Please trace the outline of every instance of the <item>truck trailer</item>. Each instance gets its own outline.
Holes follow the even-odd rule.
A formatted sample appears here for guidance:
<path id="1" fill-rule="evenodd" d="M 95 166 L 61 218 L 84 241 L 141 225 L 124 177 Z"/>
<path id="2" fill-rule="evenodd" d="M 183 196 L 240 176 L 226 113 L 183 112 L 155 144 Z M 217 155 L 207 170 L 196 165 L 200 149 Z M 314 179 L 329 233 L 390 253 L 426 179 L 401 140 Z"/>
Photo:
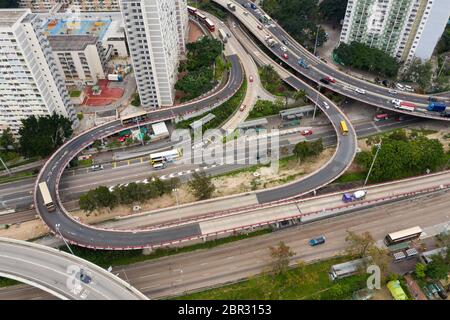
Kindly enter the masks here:
<path id="1" fill-rule="evenodd" d="M 446 110 L 446 104 L 442 102 L 432 102 L 428 105 L 427 109 L 428 111 L 443 112 Z"/>

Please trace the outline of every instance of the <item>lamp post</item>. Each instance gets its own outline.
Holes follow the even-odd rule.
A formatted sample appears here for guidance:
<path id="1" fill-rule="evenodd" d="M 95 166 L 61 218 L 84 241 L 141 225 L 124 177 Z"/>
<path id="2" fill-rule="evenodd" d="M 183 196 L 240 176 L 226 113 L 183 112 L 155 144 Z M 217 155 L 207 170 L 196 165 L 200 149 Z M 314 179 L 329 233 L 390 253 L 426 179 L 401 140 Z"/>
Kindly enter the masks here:
<path id="1" fill-rule="evenodd" d="M 58 223 L 59 224 L 55 224 L 55 228 L 56 230 L 63 240 L 65 244 L 71 253 L 71 254 L 75 256 L 75 255 L 69 245 L 66 241 L 64 237 L 60 231 L 60 224 Z"/>
<path id="2" fill-rule="evenodd" d="M 172 192 L 176 193 L 175 194 L 176 200 L 176 204 L 178 216 L 179 221 L 181 221 L 181 216 L 179 211 L 179 207 L 178 192 L 179 189 L 178 188 L 174 188 L 173 190 L 172 188 Z"/>
<path id="3" fill-rule="evenodd" d="M 315 105 L 314 107 L 313 120 L 315 120 L 316 113 L 318 104 L 319 96 L 321 87 L 322 86 L 318 85 L 318 89 Z"/>
<path id="4" fill-rule="evenodd" d="M 370 167 L 369 171 L 367 175 L 363 186 L 366 186 L 367 183 L 373 167 L 377 157 L 382 145 L 382 140 L 379 141 L 381 142 L 377 144 L 377 150 L 373 160 Z"/>

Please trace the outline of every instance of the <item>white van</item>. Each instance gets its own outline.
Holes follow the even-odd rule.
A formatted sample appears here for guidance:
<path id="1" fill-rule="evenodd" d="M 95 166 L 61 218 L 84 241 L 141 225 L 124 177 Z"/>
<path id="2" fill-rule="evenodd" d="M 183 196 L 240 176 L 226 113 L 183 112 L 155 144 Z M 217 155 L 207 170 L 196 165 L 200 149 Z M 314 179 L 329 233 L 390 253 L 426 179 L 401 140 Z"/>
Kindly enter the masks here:
<path id="1" fill-rule="evenodd" d="M 415 91 L 414 88 L 408 85 L 406 85 L 404 86 L 406 91 L 410 92 L 414 92 Z"/>
<path id="2" fill-rule="evenodd" d="M 402 84 L 398 83 L 397 82 L 396 87 L 400 90 L 405 90 L 405 88 Z"/>

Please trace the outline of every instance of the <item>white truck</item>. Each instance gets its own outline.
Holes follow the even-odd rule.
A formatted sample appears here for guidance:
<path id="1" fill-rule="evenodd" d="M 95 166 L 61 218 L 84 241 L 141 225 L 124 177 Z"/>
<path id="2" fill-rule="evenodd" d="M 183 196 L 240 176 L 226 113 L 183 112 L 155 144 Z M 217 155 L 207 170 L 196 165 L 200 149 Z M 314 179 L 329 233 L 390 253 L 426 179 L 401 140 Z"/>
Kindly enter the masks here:
<path id="1" fill-rule="evenodd" d="M 110 81 L 114 81 L 119 82 L 123 81 L 123 79 L 122 75 L 118 74 L 109 74 L 108 76 L 108 80 Z"/>

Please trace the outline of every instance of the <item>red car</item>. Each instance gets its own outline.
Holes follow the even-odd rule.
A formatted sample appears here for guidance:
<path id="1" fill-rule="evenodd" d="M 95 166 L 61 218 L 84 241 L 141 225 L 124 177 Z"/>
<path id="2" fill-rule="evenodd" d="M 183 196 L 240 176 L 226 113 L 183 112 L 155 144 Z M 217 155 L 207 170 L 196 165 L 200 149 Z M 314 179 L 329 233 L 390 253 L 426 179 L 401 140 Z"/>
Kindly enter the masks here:
<path id="1" fill-rule="evenodd" d="M 260 25 L 256 26 L 259 28 L 257 29 L 263 30 L 263 27 Z"/>
<path id="2" fill-rule="evenodd" d="M 324 79 L 326 79 L 330 82 L 332 83 L 336 83 L 336 80 L 332 77 L 328 76 Z"/>
<path id="3" fill-rule="evenodd" d="M 313 134 L 312 130 L 303 130 L 299 132 L 301 133 L 300 134 L 304 136 L 308 136 Z"/>
<path id="4" fill-rule="evenodd" d="M 285 60 L 288 60 L 289 58 L 287 53 L 283 53 L 282 56 Z"/>

